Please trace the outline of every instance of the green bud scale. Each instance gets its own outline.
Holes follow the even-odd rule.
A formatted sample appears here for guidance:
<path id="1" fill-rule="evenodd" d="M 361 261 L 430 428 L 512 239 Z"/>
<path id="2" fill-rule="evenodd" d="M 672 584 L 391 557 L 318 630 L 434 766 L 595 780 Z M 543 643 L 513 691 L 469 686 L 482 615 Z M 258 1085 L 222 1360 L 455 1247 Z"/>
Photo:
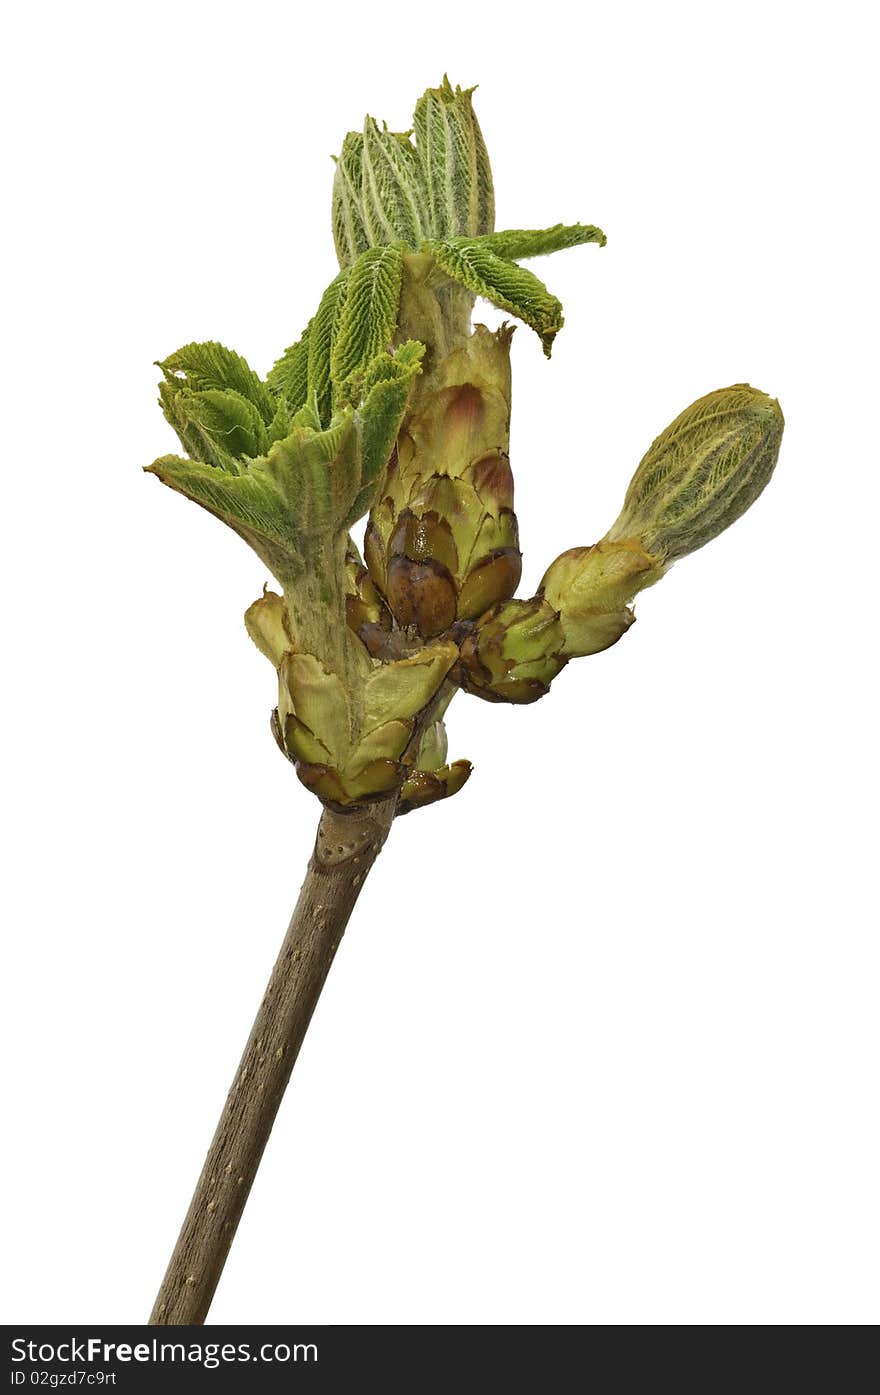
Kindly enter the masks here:
<path id="1" fill-rule="evenodd" d="M 441 360 L 415 391 L 385 478 L 383 493 L 372 508 L 365 540 L 365 559 L 371 578 L 397 624 L 425 639 L 447 632 L 457 621 L 474 619 L 515 592 L 521 572 L 517 522 L 513 509 L 513 481 L 508 454 L 510 406 L 509 328 L 493 334 L 479 325 L 470 338 Z"/>

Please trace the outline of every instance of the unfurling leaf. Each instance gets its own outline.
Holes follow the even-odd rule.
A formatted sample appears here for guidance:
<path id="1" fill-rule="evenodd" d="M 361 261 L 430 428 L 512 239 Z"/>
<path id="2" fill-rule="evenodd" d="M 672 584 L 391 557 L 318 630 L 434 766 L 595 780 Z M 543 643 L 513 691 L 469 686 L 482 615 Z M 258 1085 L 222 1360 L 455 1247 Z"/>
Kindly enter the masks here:
<path id="1" fill-rule="evenodd" d="M 307 386 L 308 398 L 314 401 L 321 424 L 328 424 L 332 415 L 333 399 L 331 376 L 331 360 L 332 348 L 344 308 L 350 272 L 346 270 L 338 275 L 324 292 L 317 311 L 309 327 L 308 343 Z"/>
<path id="2" fill-rule="evenodd" d="M 312 322 L 310 322 L 300 339 L 290 346 L 276 362 L 267 376 L 267 385 L 271 391 L 284 401 L 291 415 L 295 414 L 308 400 L 308 380 L 309 346 Z"/>
<path id="3" fill-rule="evenodd" d="M 334 333 L 330 357 L 330 374 L 337 389 L 363 373 L 368 363 L 391 345 L 397 323 L 403 267 L 400 249 L 391 245 L 371 249 L 361 254 L 350 270 L 344 299 L 340 304 L 338 322 Z"/>
<path id="4" fill-rule="evenodd" d="M 371 246 L 364 218 L 363 207 L 363 134 L 351 131 L 345 138 L 341 153 L 336 162 L 332 201 L 332 220 L 335 245 L 340 267 L 344 269 L 352 264 L 360 254 Z"/>
<path id="5" fill-rule="evenodd" d="M 437 238 L 482 235 L 493 231 L 495 214 L 494 191 L 488 153 L 471 101 L 473 89 L 453 88 L 445 76 L 440 88 L 427 90 L 416 106 L 414 116 L 416 147 L 426 193 L 430 220 L 430 235 Z"/>
<path id="6" fill-rule="evenodd" d="M 361 486 L 343 522 L 344 528 L 349 528 L 370 509 L 397 436 L 413 382 L 420 372 L 424 347 L 416 341 L 407 341 L 393 354 L 380 354 L 368 368 L 365 379 L 363 405 L 359 413 L 361 428 Z"/>
<path id="7" fill-rule="evenodd" d="M 337 532 L 353 501 L 360 482 L 360 454 L 357 425 L 352 410 L 334 419 L 330 427 L 321 431 L 305 426 L 297 426 L 289 436 L 275 443 L 266 456 L 253 463 L 250 472 L 264 474 L 272 479 L 284 501 L 290 518 L 290 530 L 300 557 L 319 554 L 328 539 Z"/>
<path id="8" fill-rule="evenodd" d="M 380 129 L 373 118 L 367 117 L 364 125 L 362 158 L 363 215 L 367 233 L 373 246 L 401 242 L 411 248 L 417 247 L 421 239 L 429 234 L 430 229 L 425 190 L 417 154 L 408 137 Z"/>
<path id="9" fill-rule="evenodd" d="M 488 250 L 503 258 L 517 260 L 546 255 L 561 250 L 590 243 L 605 247 L 607 240 L 602 230 L 594 226 L 577 224 L 571 225 L 558 224 L 544 230 L 532 230 L 510 229 L 467 240 L 471 245 Z"/>
<path id="10" fill-rule="evenodd" d="M 241 457 L 257 455 L 268 447 L 278 405 L 268 388 L 240 355 L 215 342 L 188 344 L 159 363 L 164 377 L 159 389 L 162 410 L 191 457 L 235 474 Z"/>
<path id="11" fill-rule="evenodd" d="M 471 101 L 472 90 L 453 89 L 445 77 L 441 87 L 427 91 L 417 104 L 414 116 L 415 144 L 408 134 L 392 132 L 367 116 L 363 133 L 349 132 L 336 163 L 332 208 L 333 233 L 340 268 L 349 268 L 366 249 L 398 243 L 414 251 L 424 239 L 489 234 L 494 226 L 494 197 L 489 159 Z"/>
<path id="12" fill-rule="evenodd" d="M 166 380 L 171 386 L 183 386 L 194 392 L 213 390 L 230 390 L 245 398 L 257 408 L 265 424 L 269 424 L 275 412 L 276 405 L 266 385 L 250 367 L 242 356 L 216 342 L 190 343 L 157 364 L 162 370 Z"/>
<path id="13" fill-rule="evenodd" d="M 334 416 L 329 426 L 322 429 L 315 413 L 308 405 L 297 414 L 288 433 L 251 458 L 221 457 L 198 461 L 165 456 L 147 468 L 174 489 L 202 505 L 243 536 L 283 583 L 302 573 L 308 559 L 318 557 L 329 541 L 350 527 L 369 508 L 399 430 L 412 382 L 419 372 L 423 347 L 409 342 L 393 354 L 378 354 L 364 374 L 364 397 L 356 409 L 349 406 Z M 249 405 L 232 393 L 238 407 Z M 188 398 L 206 398 L 209 394 L 188 394 Z"/>
<path id="14" fill-rule="evenodd" d="M 165 382 L 160 387 L 160 397 L 166 417 L 175 428 L 188 453 L 196 458 L 236 474 L 239 459 L 258 455 L 267 448 L 269 441 L 267 428 L 256 406 L 237 392 L 214 389 L 196 392 Z"/>
<path id="15" fill-rule="evenodd" d="M 254 550 L 281 581 L 302 568 L 291 535 L 291 527 L 284 500 L 271 480 L 260 471 L 246 470 L 236 476 L 211 465 L 174 456 L 164 456 L 145 468 L 167 485 L 205 508 L 236 531 Z"/>
<path id="16" fill-rule="evenodd" d="M 535 330 L 541 339 L 545 354 L 549 357 L 553 340 L 563 323 L 562 304 L 532 272 L 498 255 L 478 239 L 458 238 L 441 241 L 430 240 L 423 243 L 421 250 L 431 255 L 445 274 L 476 295 L 484 297 L 498 307 L 511 313 Z"/>

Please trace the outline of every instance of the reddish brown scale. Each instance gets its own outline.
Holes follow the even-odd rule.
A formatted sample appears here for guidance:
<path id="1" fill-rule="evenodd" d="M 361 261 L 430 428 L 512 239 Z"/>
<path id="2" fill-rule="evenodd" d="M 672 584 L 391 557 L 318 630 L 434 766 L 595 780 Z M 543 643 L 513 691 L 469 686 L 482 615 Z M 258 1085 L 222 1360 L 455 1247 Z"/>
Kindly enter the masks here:
<path id="1" fill-rule="evenodd" d="M 457 598 L 454 580 L 447 569 L 439 563 L 431 560 L 416 563 L 404 556 L 395 556 L 389 562 L 387 576 L 387 598 L 398 624 L 404 627 L 414 626 L 425 639 L 442 634 L 455 621 Z"/>
<path id="2" fill-rule="evenodd" d="M 444 403 L 447 428 L 452 432 L 465 432 L 476 433 L 481 429 L 485 412 L 485 405 L 482 391 L 472 383 L 445 389 L 441 399 Z"/>
<path id="3" fill-rule="evenodd" d="M 485 455 L 474 461 L 464 475 L 483 498 L 494 500 L 499 509 L 512 510 L 514 491 L 514 480 L 509 458 L 507 454 L 499 450 Z"/>
<path id="4" fill-rule="evenodd" d="M 476 619 L 497 603 L 513 596 L 520 581 L 522 566 L 522 559 L 518 549 L 506 549 L 486 558 L 468 575 L 458 596 L 457 619 Z"/>

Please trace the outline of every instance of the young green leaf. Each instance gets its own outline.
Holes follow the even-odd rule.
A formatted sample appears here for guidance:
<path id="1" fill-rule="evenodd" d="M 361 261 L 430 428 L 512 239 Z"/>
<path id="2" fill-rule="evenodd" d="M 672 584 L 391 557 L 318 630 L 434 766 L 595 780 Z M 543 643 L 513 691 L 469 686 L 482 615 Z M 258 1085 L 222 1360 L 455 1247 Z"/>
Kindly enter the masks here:
<path id="1" fill-rule="evenodd" d="M 383 246 L 370 249 L 360 255 L 348 274 L 347 289 L 341 308 L 333 339 L 330 358 L 330 376 L 337 388 L 362 373 L 371 359 L 390 346 L 397 324 L 403 268 L 402 254 L 397 246 Z"/>
<path id="2" fill-rule="evenodd" d="M 257 455 L 268 446 L 268 433 L 258 409 L 238 392 L 214 389 L 198 392 L 177 385 L 178 380 L 172 379 L 160 384 L 160 401 L 166 417 L 175 429 L 184 447 L 192 457 L 233 474 L 238 474 L 240 457 Z"/>
<path id="3" fill-rule="evenodd" d="M 291 414 L 296 413 L 308 398 L 308 378 L 309 344 L 313 321 L 310 321 L 301 338 L 285 350 L 284 354 L 277 360 L 267 376 L 267 385 L 272 392 L 284 400 Z"/>
<path id="4" fill-rule="evenodd" d="M 309 397 L 315 397 L 320 418 L 323 423 L 329 423 L 332 409 L 331 352 L 347 295 L 350 270 L 346 269 L 339 274 L 325 291 L 310 327 L 308 349 L 307 382 Z"/>
<path id="5" fill-rule="evenodd" d="M 217 342 L 211 341 L 203 343 L 190 343 L 158 363 L 168 383 L 184 385 L 194 391 L 229 389 L 243 396 L 257 408 L 267 426 L 275 413 L 275 404 L 267 387 L 249 366 L 243 357 Z"/>
<path id="6" fill-rule="evenodd" d="M 204 461 L 233 475 L 239 473 L 238 463 L 230 455 L 204 436 L 191 419 L 186 410 L 186 390 L 167 381 L 159 383 L 159 402 L 166 419 L 173 428 L 185 451 L 191 459 Z"/>
<path id="7" fill-rule="evenodd" d="M 305 564 L 313 565 L 325 546 L 369 510 L 399 431 L 412 382 L 420 370 L 423 345 L 409 341 L 394 354 L 382 353 L 369 362 L 364 374 L 364 396 L 357 410 L 349 406 L 335 415 L 329 428 L 323 429 L 312 399 L 291 419 L 282 401 L 269 431 L 260 424 L 266 446 L 263 454 L 244 452 L 249 458 L 242 460 L 220 456 L 192 461 L 166 455 L 147 468 L 165 483 L 211 511 L 243 537 L 283 583 L 301 573 Z M 201 432 L 225 423 L 226 398 L 249 407 L 236 393 L 186 393 L 191 424 L 195 419 L 192 404 L 196 400 Z M 283 438 L 268 439 L 284 425 L 288 428 Z"/>
<path id="8" fill-rule="evenodd" d="M 487 299 L 500 308 L 509 311 L 536 331 L 541 339 L 546 356 L 550 356 L 553 339 L 563 323 L 561 303 L 532 272 L 498 255 L 478 239 L 458 238 L 441 241 L 430 240 L 423 243 L 420 250 L 433 256 L 437 264 L 450 278 L 474 293 Z"/>
<path id="9" fill-rule="evenodd" d="M 445 75 L 441 87 L 427 90 L 415 107 L 414 120 L 417 152 L 421 166 L 431 226 L 433 237 L 473 236 L 490 233 L 494 226 L 494 192 L 488 153 L 471 101 L 472 89 L 453 88 Z"/>
<path id="10" fill-rule="evenodd" d="M 352 264 L 360 254 L 371 245 L 365 222 L 363 208 L 363 176 L 364 136 L 358 132 L 349 132 L 344 141 L 340 155 L 336 161 L 332 200 L 332 219 L 334 239 L 338 259 L 342 270 Z"/>
<path id="11" fill-rule="evenodd" d="M 343 523 L 344 528 L 349 528 L 371 508 L 401 425 L 411 387 L 421 368 L 425 347 L 416 341 L 409 341 L 398 349 L 394 355 L 383 354 L 376 358 L 367 370 L 363 403 L 357 412 L 361 433 L 361 486 Z"/>
<path id="12" fill-rule="evenodd" d="M 430 228 L 422 168 L 414 148 L 406 136 L 379 129 L 375 120 L 368 116 L 365 122 L 363 140 L 363 213 L 367 234 L 374 245 L 403 241 L 409 248 L 416 248 L 421 240 L 429 234 Z"/>
<path id="13" fill-rule="evenodd" d="M 293 424 L 293 417 L 284 399 L 280 399 L 277 404 L 276 413 L 266 432 L 267 440 L 266 449 L 277 440 L 282 439 L 289 434 Z"/>
<path id="14" fill-rule="evenodd" d="M 513 260 L 526 259 L 548 254 L 571 247 L 592 243 L 605 247 L 607 240 L 605 234 L 597 227 L 590 225 L 568 225 L 558 224 L 544 230 L 511 229 L 488 234 L 482 237 L 467 239 L 469 245 L 485 249 L 503 258 Z M 455 245 L 464 240 L 448 239 Z"/>
<path id="15" fill-rule="evenodd" d="M 361 477 L 360 445 L 353 412 L 349 410 L 337 418 L 329 429 L 320 432 L 298 426 L 284 439 L 275 443 L 265 456 L 253 462 L 250 468 L 252 475 L 271 478 L 285 502 L 290 531 L 299 554 L 304 557 L 318 551 L 338 531 L 360 487 Z"/>
<path id="16" fill-rule="evenodd" d="M 259 455 L 269 445 L 266 426 L 257 408 L 237 392 L 213 389 L 194 393 L 180 392 L 179 400 L 192 421 L 205 437 L 216 443 L 236 460 Z"/>
<path id="17" fill-rule="evenodd" d="M 254 550 L 282 582 L 302 571 L 302 562 L 292 541 L 288 516 L 283 499 L 273 481 L 264 474 L 247 470 L 237 475 L 231 475 L 208 464 L 165 455 L 146 468 L 168 486 L 202 506 L 238 533 Z"/>

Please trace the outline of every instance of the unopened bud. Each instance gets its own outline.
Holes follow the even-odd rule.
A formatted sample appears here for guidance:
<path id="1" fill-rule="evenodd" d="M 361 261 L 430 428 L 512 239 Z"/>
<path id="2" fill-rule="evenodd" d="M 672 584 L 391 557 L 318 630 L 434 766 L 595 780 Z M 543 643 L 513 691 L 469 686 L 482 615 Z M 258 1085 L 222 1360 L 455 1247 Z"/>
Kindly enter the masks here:
<path id="1" fill-rule="evenodd" d="M 333 230 L 340 266 L 348 267 L 368 248 L 397 243 L 416 250 L 424 239 L 487 235 L 494 230 L 494 195 L 490 165 L 483 137 L 472 104 L 472 89 L 453 88 L 446 77 L 438 88 L 427 90 L 415 108 L 413 133 L 395 133 L 367 116 L 363 133 L 349 132 L 336 163 L 332 208 Z"/>
<path id="2" fill-rule="evenodd" d="M 758 497 L 770 479 L 778 457 L 784 421 L 778 402 L 745 383 L 712 392 L 691 405 L 656 439 L 639 466 L 627 492 L 623 510 L 606 537 L 610 540 L 637 538 L 644 549 L 670 563 L 702 547 L 736 521 Z"/>
<path id="3" fill-rule="evenodd" d="M 527 703 L 535 701 L 546 693 L 552 680 L 565 664 L 563 631 L 557 614 L 552 606 L 539 596 L 529 600 L 510 600 L 491 611 L 481 620 L 478 627 L 462 644 L 460 661 L 451 675 L 465 689 L 488 700 Z"/>

